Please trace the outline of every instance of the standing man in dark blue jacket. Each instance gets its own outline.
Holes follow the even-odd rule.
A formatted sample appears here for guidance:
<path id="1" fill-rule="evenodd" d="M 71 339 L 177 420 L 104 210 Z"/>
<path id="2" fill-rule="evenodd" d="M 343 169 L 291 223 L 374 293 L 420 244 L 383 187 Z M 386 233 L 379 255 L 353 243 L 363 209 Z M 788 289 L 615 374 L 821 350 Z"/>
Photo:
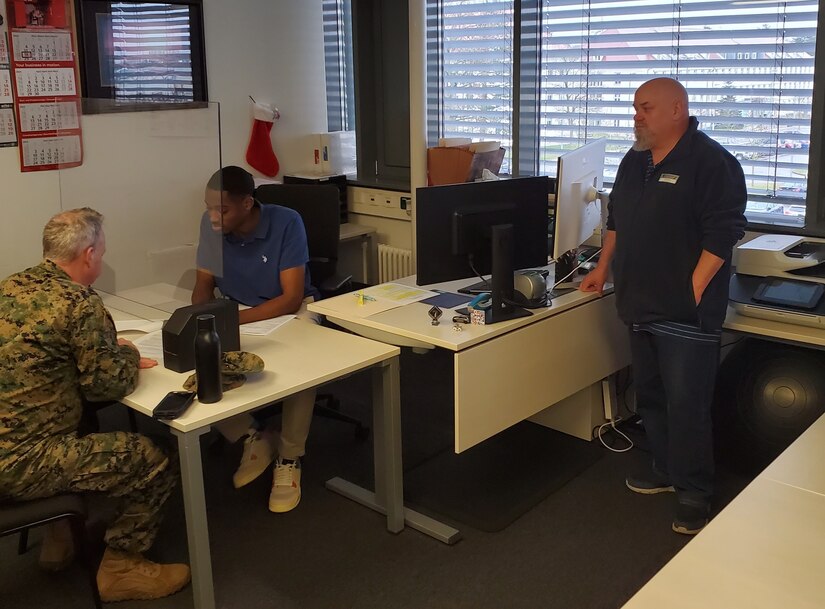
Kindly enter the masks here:
<path id="1" fill-rule="evenodd" d="M 608 223 L 599 264 L 583 281 L 580 290 L 602 292 L 612 261 L 618 314 L 629 327 L 637 407 L 651 445 L 653 460 L 650 472 L 626 478 L 627 487 L 643 495 L 675 491 L 677 500 L 672 529 L 678 533 L 695 534 L 707 524 L 713 490 L 714 465 L 712 443 L 711 404 L 719 358 L 721 330 L 726 312 L 732 249 L 745 232 L 746 185 L 740 164 L 721 146 L 698 129 L 698 120 L 688 114 L 688 95 L 681 83 L 669 78 L 659 78 L 643 83 L 634 96 L 634 145 L 621 162 L 610 197 Z"/>

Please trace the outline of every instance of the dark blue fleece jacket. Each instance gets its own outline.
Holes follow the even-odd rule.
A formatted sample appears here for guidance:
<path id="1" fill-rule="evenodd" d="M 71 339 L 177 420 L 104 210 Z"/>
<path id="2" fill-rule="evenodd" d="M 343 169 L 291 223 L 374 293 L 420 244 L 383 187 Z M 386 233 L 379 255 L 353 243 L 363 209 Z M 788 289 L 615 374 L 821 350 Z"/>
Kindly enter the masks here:
<path id="1" fill-rule="evenodd" d="M 610 197 L 607 229 L 616 231 L 616 248 L 613 261 L 616 300 L 619 317 L 628 324 L 665 320 L 693 323 L 708 331 L 721 329 L 727 306 L 732 248 L 743 235 L 746 222 L 744 215 L 747 195 L 743 172 L 737 160 L 720 145 L 698 130 L 698 120 L 691 116 L 688 130 L 673 149 L 656 168 L 646 183 L 645 176 L 648 164 L 648 152 L 630 150 L 622 160 Z M 693 296 L 692 275 L 703 249 L 726 261 L 706 289 L 698 307 Z"/>

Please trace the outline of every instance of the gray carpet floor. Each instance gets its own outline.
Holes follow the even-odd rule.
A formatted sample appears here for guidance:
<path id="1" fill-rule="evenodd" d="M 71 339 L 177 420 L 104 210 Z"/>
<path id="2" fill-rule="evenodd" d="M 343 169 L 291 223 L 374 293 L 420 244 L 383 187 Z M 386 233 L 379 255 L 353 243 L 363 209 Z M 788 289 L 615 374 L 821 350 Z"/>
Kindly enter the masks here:
<path id="1" fill-rule="evenodd" d="M 277 516 L 266 509 L 271 476 L 265 475 L 241 490 L 232 489 L 231 476 L 241 449 L 218 441 L 206 448 L 204 466 L 217 605 L 223 609 L 408 609 L 419 608 L 448 609 L 612 609 L 620 607 L 690 539 L 670 532 L 673 495 L 638 496 L 624 488 L 624 474 L 645 465 L 648 455 L 638 448 L 624 454 L 608 453 L 501 532 L 485 533 L 454 521 L 464 538 L 451 548 L 409 528 L 396 536 L 386 532 L 383 517 L 325 489 L 322 482 L 333 475 L 369 476 L 372 442 L 356 443 L 350 430 L 340 423 L 316 417 L 304 465 L 303 498 L 297 510 Z M 31 532 L 31 549 L 21 557 L 16 554 L 16 537 L 0 538 L 0 608 L 76 609 L 92 606 L 84 574 L 77 565 L 59 574 L 41 573 L 36 564 L 42 532 Z M 452 380 L 431 375 L 432 361 L 406 354 L 402 360 L 402 391 L 405 469 L 413 468 L 450 445 L 452 406 L 442 396 Z M 163 529 L 149 557 L 164 561 L 184 561 L 187 557 L 182 501 L 179 492 L 171 499 Z M 369 406 L 362 399 L 370 383 L 362 374 L 331 386 L 345 410 L 369 420 Z M 721 464 L 718 476 L 718 509 L 731 500 L 756 473 L 730 470 Z M 190 588 L 159 601 L 118 603 L 119 608 L 187 609 L 193 606 Z M 116 406 L 101 412 L 102 428 L 124 427 L 126 420 L 122 407 Z M 96 501 L 91 504 L 99 518 L 106 519 L 107 501 Z M 142 431 L 159 431 L 150 420 L 140 423 Z"/>

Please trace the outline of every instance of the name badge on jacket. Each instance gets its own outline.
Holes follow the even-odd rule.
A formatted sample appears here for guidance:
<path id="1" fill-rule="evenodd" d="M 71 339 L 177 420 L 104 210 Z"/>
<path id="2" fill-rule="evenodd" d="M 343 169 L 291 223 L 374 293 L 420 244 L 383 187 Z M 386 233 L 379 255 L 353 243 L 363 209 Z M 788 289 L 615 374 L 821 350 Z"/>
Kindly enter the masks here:
<path id="1" fill-rule="evenodd" d="M 664 173 L 659 177 L 659 182 L 665 182 L 671 184 L 676 184 L 680 176 L 673 174 Z"/>

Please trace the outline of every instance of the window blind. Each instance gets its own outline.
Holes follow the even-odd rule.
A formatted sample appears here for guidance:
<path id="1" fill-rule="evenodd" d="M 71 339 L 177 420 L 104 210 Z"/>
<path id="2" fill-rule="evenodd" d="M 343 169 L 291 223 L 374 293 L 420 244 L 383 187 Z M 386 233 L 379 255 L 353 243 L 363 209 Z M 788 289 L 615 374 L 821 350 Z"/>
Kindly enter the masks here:
<path id="1" fill-rule="evenodd" d="M 514 42 L 514 2 L 510 0 L 428 0 L 427 14 L 428 116 L 430 145 L 437 145 L 437 137 L 470 137 L 474 139 L 499 140 L 507 151 L 501 170 L 507 174 L 510 170 L 513 142 L 513 68 L 516 49 Z"/>
<path id="2" fill-rule="evenodd" d="M 608 139 L 608 182 L 632 138 L 632 103 L 634 90 L 650 77 L 667 76 L 679 79 L 688 90 L 691 113 L 699 118 L 701 128 L 741 160 L 751 195 L 805 200 L 813 86 L 817 9 L 817 0 L 789 0 L 782 2 L 759 0 L 683 0 L 676 2 L 642 0 L 543 0 L 541 22 L 541 97 L 540 172 L 553 173 L 556 156 L 600 136 Z"/>
<path id="3" fill-rule="evenodd" d="M 111 3 L 111 14 L 97 14 L 101 64 L 101 79 L 103 86 L 112 86 L 115 99 L 137 101 L 194 102 L 194 92 L 192 62 L 191 19 L 190 6 L 161 3 Z M 100 20 L 109 20 L 108 29 Z M 110 32 L 109 40 L 104 32 Z"/>
<path id="4" fill-rule="evenodd" d="M 688 89 L 691 113 L 699 118 L 701 128 L 741 160 L 749 191 L 749 210 L 803 217 L 807 190 L 818 4 L 815 0 L 533 0 L 427 0 L 428 105 L 428 138 L 431 146 L 441 136 L 497 137 L 508 150 L 504 169 L 521 175 L 555 174 L 558 155 L 602 136 L 607 139 L 606 182 L 611 183 L 619 162 L 633 140 L 633 94 L 640 84 L 659 75 L 677 78 Z M 517 163 L 511 168 L 514 147 Z"/>
<path id="5" fill-rule="evenodd" d="M 352 16 L 350 0 L 323 0 L 322 8 L 323 20 L 325 72 L 326 83 L 328 131 L 355 130 L 354 110 L 355 106 L 354 99 L 353 53 L 352 34 Z"/>

